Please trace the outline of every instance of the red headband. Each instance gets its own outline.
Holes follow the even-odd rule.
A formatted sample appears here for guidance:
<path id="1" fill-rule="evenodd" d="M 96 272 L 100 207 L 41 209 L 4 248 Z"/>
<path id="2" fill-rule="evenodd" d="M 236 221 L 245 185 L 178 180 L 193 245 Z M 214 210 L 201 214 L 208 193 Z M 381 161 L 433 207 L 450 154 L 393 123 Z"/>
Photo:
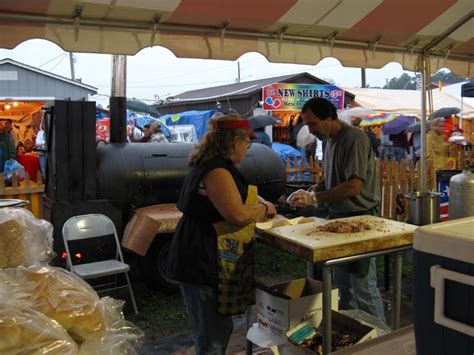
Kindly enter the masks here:
<path id="1" fill-rule="evenodd" d="M 256 137 L 255 133 L 253 131 L 250 127 L 248 121 L 249 120 L 219 120 L 215 122 L 215 128 L 218 129 L 245 129 L 248 133 L 248 134 L 251 139 L 255 139 Z"/>
<path id="2" fill-rule="evenodd" d="M 247 120 L 220 120 L 216 122 L 216 128 L 221 129 L 244 129 L 248 131 L 250 130 L 250 128 Z"/>

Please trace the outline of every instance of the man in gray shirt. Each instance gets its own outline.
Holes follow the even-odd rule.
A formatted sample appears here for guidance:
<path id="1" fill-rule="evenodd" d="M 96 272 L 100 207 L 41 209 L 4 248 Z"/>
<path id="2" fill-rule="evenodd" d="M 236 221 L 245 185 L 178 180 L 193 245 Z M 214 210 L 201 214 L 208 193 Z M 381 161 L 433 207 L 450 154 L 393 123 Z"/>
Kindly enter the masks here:
<path id="1" fill-rule="evenodd" d="M 365 133 L 359 129 L 348 125 L 338 119 L 336 108 L 332 103 L 325 99 L 319 98 L 312 98 L 305 103 L 302 109 L 303 124 L 308 125 L 310 132 L 319 139 L 326 140 L 326 145 L 323 158 L 324 163 L 324 180 L 315 187 L 314 198 L 318 204 L 324 203 L 328 207 L 330 219 L 347 217 L 359 215 L 377 215 L 380 200 L 378 184 L 375 168 L 375 156 L 370 141 Z M 377 281 L 375 257 L 334 268 L 334 282 L 340 293 L 340 300 L 339 304 L 341 309 L 359 308 L 376 316 L 380 320 L 385 321 L 382 301 L 377 286 Z M 289 201 L 294 207 L 304 207 L 310 200 L 298 194 L 294 194 Z"/>

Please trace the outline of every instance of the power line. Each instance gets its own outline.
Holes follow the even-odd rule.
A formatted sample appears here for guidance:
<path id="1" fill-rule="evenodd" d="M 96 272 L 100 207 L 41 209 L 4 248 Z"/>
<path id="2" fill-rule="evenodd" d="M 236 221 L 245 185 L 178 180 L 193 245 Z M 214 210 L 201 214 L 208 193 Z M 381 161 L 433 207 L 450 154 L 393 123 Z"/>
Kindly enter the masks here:
<path id="1" fill-rule="evenodd" d="M 59 62 L 52 67 L 49 71 L 51 71 L 56 67 L 63 61 L 66 56 L 63 56 Z"/>
<path id="2" fill-rule="evenodd" d="M 59 55 L 53 58 L 42 64 L 37 67 L 40 68 L 53 61 L 57 59 L 62 56 L 64 57 L 67 54 L 63 52 L 64 53 L 62 53 Z"/>
<path id="3" fill-rule="evenodd" d="M 166 77 L 161 77 L 153 79 L 150 79 L 138 81 L 134 81 L 133 83 L 137 83 L 148 82 L 156 80 L 162 80 L 171 79 L 179 77 L 192 75 L 196 74 L 200 74 L 204 72 L 212 71 L 227 68 L 230 66 L 228 65 L 223 65 L 217 67 L 209 68 L 204 70 L 194 71 L 186 73 L 183 73 Z M 250 59 L 243 62 L 246 63 L 252 62 L 258 60 L 258 58 L 254 58 L 256 59 Z M 232 64 L 234 64 L 233 61 Z"/>

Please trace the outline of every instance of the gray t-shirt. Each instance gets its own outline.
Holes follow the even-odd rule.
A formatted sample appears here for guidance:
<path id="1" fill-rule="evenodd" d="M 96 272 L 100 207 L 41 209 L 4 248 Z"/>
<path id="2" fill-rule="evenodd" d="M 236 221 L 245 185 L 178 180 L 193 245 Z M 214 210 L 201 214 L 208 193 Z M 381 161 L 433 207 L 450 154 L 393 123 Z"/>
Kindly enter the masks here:
<path id="1" fill-rule="evenodd" d="M 365 132 L 359 129 L 343 123 L 340 131 L 338 135 L 334 140 L 328 139 L 325 149 L 324 160 L 324 167 L 325 189 L 329 190 L 346 181 L 352 176 L 357 177 L 363 180 L 361 193 L 354 197 L 345 199 L 341 201 L 327 204 L 330 213 L 351 213 L 367 211 L 379 205 L 380 200 L 380 196 L 375 168 L 375 158 L 370 141 Z"/>

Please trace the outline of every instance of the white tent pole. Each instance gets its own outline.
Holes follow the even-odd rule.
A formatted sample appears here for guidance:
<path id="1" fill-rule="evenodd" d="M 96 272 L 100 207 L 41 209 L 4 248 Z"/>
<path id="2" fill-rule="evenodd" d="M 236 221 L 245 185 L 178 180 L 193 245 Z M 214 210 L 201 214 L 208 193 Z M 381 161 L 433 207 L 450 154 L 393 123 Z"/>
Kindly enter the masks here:
<path id="1" fill-rule="evenodd" d="M 419 167 L 421 171 L 421 178 L 420 185 L 418 189 L 421 192 L 426 192 L 427 188 L 426 163 L 427 149 L 426 140 L 426 105 L 427 83 L 428 75 L 426 54 L 421 55 L 421 78 L 422 82 L 421 97 L 421 154 L 420 165 Z"/>

